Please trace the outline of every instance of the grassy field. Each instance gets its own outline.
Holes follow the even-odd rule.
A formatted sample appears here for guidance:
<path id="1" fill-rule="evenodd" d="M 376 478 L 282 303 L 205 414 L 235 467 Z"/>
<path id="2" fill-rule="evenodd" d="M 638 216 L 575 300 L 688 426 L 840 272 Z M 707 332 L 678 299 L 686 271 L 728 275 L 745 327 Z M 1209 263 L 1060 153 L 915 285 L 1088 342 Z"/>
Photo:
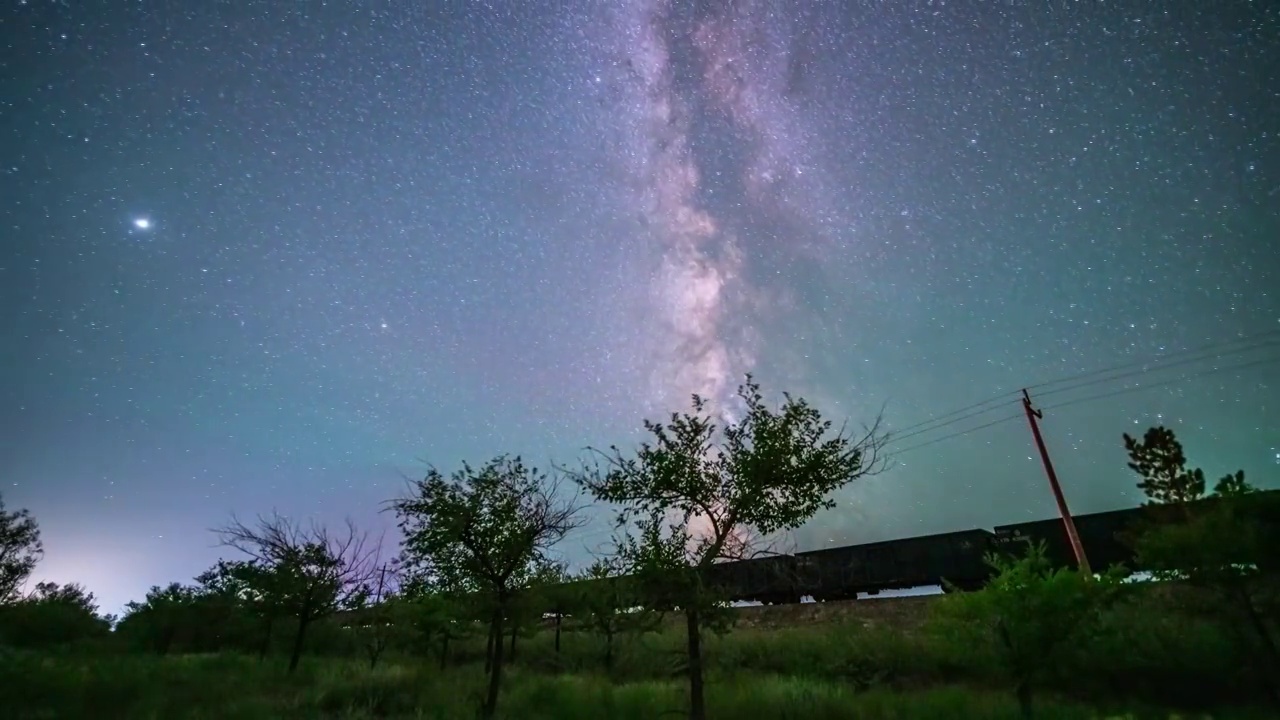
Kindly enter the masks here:
<path id="1" fill-rule="evenodd" d="M 2 674 L 5 717 L 20 720 L 43 718 L 157 719 L 398 718 L 474 719 L 483 681 L 480 667 L 433 671 L 418 663 L 395 661 L 373 669 L 351 660 L 309 659 L 294 676 L 287 676 L 277 663 L 264 665 L 251 657 L 213 656 L 87 658 L 83 656 L 7 658 Z M 742 672 L 712 675 L 708 691 L 709 717 L 769 720 L 1001 718 L 1019 718 L 1018 706 L 1007 692 L 959 686 L 940 686 L 907 691 L 877 686 L 862 691 L 848 683 L 803 676 Z M 614 681 L 595 675 L 549 675 L 516 670 L 506 685 L 499 717 L 532 720 L 647 720 L 684 715 L 684 687 L 680 680 Z M 1045 700 L 1035 716 L 1061 720 L 1110 717 L 1167 718 L 1170 712 L 1131 704 L 1101 708 L 1080 702 Z M 1213 713 L 1214 718 L 1262 718 L 1268 715 L 1240 711 Z"/>
<path id="2" fill-rule="evenodd" d="M 395 647 L 372 670 L 360 656 L 359 635 L 334 629 L 316 638 L 318 654 L 308 655 L 298 673 L 287 675 L 283 657 L 258 658 L 234 654 L 157 656 L 126 652 L 111 645 L 38 653 L 0 654 L 0 718 L 57 718 L 403 718 L 474 719 L 483 688 L 483 642 L 476 638 L 454 643 L 448 669 L 440 670 L 437 658 L 405 646 Z M 846 622 L 790 628 L 741 628 L 707 641 L 708 713 L 713 719 L 936 718 L 1016 718 L 1019 710 L 987 647 L 956 643 L 934 632 Z M 1242 708 L 1255 694 L 1241 677 L 1235 656 L 1210 627 L 1180 619 L 1162 623 L 1134 608 L 1112 614 L 1108 629 L 1052 673 L 1038 695 L 1036 718 L 1172 717 L 1265 718 L 1275 714 Z M 603 641 L 587 632 L 565 632 L 559 654 L 549 631 L 521 638 L 503 690 L 498 716 L 512 719 L 682 718 L 686 705 L 681 636 L 671 628 L 620 641 L 612 674 L 602 673 Z"/>

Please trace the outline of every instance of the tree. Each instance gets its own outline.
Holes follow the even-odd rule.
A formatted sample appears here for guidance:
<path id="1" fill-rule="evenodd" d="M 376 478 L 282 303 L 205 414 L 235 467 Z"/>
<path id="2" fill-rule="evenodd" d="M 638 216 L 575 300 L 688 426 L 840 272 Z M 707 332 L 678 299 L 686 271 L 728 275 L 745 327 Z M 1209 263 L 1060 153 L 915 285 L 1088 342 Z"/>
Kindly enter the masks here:
<path id="1" fill-rule="evenodd" d="M 607 675 L 613 672 L 615 653 L 615 640 L 619 635 L 629 632 L 644 632 L 656 629 L 661 621 L 661 615 L 643 607 L 644 597 L 639 591 L 636 579 L 625 575 L 625 568 L 618 557 L 596 559 L 581 575 L 578 589 L 581 595 L 576 605 L 585 612 L 584 620 L 587 627 L 603 638 L 605 645 L 603 662 Z"/>
<path id="2" fill-rule="evenodd" d="M 434 646 L 437 652 L 440 669 L 445 670 L 448 664 L 450 644 L 455 640 L 469 637 L 473 622 L 463 610 L 466 606 L 465 600 L 451 596 L 415 578 L 405 583 L 395 608 L 396 623 L 406 625 L 417 638 L 423 648 L 429 651 Z"/>
<path id="3" fill-rule="evenodd" d="M 253 646 L 261 661 L 265 659 L 271 647 L 275 625 L 287 612 L 282 606 L 285 594 L 276 590 L 276 576 L 269 567 L 256 560 L 239 560 L 231 561 L 223 559 L 218 561 L 213 567 L 195 578 L 201 593 L 212 602 L 225 609 L 226 613 L 237 619 L 242 619 L 257 626 L 254 631 L 257 636 Z"/>
<path id="4" fill-rule="evenodd" d="M 500 455 L 477 469 L 467 464 L 447 479 L 433 467 L 423 480 L 413 483 L 409 496 L 391 502 L 403 534 L 403 561 L 409 571 L 429 580 L 436 589 L 457 597 L 474 592 L 489 603 L 489 683 L 482 709 L 484 718 L 494 717 L 502 678 L 504 621 L 511 612 L 520 592 L 531 585 L 550 548 L 579 525 L 577 504 L 557 498 L 558 484 L 537 469 L 525 466 L 520 458 Z"/>
<path id="5" fill-rule="evenodd" d="M 237 549 L 255 561 L 257 569 L 253 577 L 264 585 L 260 590 L 268 603 L 298 620 L 288 667 L 290 674 L 297 669 L 303 649 L 307 630 L 313 623 L 349 606 L 367 587 L 377 568 L 377 548 L 368 547 L 367 536 L 359 533 L 352 522 L 347 521 L 344 532 L 335 534 L 317 523 L 305 528 L 277 514 L 260 518 L 253 528 L 233 518 L 229 524 L 216 530 L 224 545 Z"/>
<path id="6" fill-rule="evenodd" d="M 560 616 L 562 612 L 556 590 L 568 579 L 567 567 L 563 562 L 558 562 L 539 556 L 533 561 L 528 582 L 520 589 L 515 592 L 507 614 L 510 627 L 510 643 L 508 653 L 508 663 L 514 663 L 516 658 L 516 641 L 523 631 L 526 638 L 533 635 L 548 609 L 555 613 L 557 618 L 556 633 L 556 650 L 559 651 L 560 631 Z"/>
<path id="7" fill-rule="evenodd" d="M 1152 504 L 1169 503 L 1186 503 L 1202 498 L 1205 488 L 1204 473 L 1199 469 L 1188 470 L 1185 466 L 1186 460 L 1182 447 L 1171 430 L 1161 427 L 1149 428 L 1141 441 L 1125 433 L 1123 437 L 1125 448 L 1130 457 L 1128 466 L 1142 477 L 1138 485 Z"/>
<path id="8" fill-rule="evenodd" d="M 373 669 L 391 641 L 397 606 L 402 601 L 396 590 L 397 568 L 385 564 L 378 569 L 376 581 L 354 600 L 353 616 L 355 620 L 353 630 L 358 634 L 363 648 L 369 660 L 369 668 Z"/>
<path id="9" fill-rule="evenodd" d="M 951 593 L 938 602 L 933 620 L 947 632 L 958 635 L 964 644 L 992 643 L 997 658 L 1012 682 L 1023 716 L 1032 718 L 1034 690 L 1061 661 L 1073 643 L 1087 639 L 1103 612 L 1117 601 L 1124 589 L 1124 569 L 1117 567 L 1093 579 L 1073 569 L 1053 567 L 1046 555 L 1044 543 L 1029 546 L 1024 557 L 1012 558 L 990 553 L 985 559 L 997 574 L 982 590 L 970 593 Z"/>
<path id="10" fill-rule="evenodd" d="M 701 642 L 701 629 L 720 599 L 707 582 L 707 570 L 718 561 L 745 559 L 761 552 L 761 537 L 799 527 L 819 510 L 833 508 L 829 494 L 880 469 L 879 450 L 885 438 L 878 434 L 878 420 L 859 440 L 846 435 L 844 430 L 831 434 L 831 423 L 805 401 L 786 395 L 778 413 L 766 407 L 758 386 L 749 374 L 737 394 L 744 407 L 740 419 L 719 428 L 711 417 L 705 399 L 693 395 L 693 413 L 672 414 L 667 424 L 645 420 L 644 427 L 654 439 L 641 445 L 633 458 L 612 447 L 608 453 L 593 450 L 599 460 L 576 477 L 596 499 L 621 505 L 619 528 L 635 520 L 638 539 L 628 531 L 620 543 L 622 557 L 641 577 L 662 578 L 661 583 L 647 583 L 651 590 L 663 585 L 685 613 L 690 691 L 690 718 L 705 719 Z M 698 535 L 690 524 L 696 519 L 708 529 Z"/>
<path id="11" fill-rule="evenodd" d="M 97 615 L 98 605 L 94 595 L 78 584 L 60 585 L 51 581 L 37 584 L 30 594 L 0 608 L 0 641 L 14 646 L 35 648 L 54 646 L 104 636 L 110 631 L 110 619 Z"/>
<path id="12" fill-rule="evenodd" d="M 1142 443 L 1125 434 L 1125 445 L 1130 457 L 1129 467 L 1142 477 L 1139 483 L 1154 510 L 1175 503 L 1181 510 L 1175 514 L 1155 513 L 1159 521 L 1144 524 L 1136 538 L 1135 549 L 1139 563 L 1160 580 L 1178 581 L 1208 594 L 1214 600 L 1205 607 L 1219 619 L 1251 656 L 1250 666 L 1274 703 L 1280 708 L 1280 646 L 1265 617 L 1275 614 L 1280 587 L 1278 555 L 1280 546 L 1280 504 L 1275 493 L 1261 494 L 1246 481 L 1243 469 L 1220 478 L 1211 494 L 1206 496 L 1203 470 L 1186 468 L 1186 459 L 1173 431 L 1161 427 L 1149 428 Z"/>
<path id="13" fill-rule="evenodd" d="M 126 612 L 120 631 L 124 635 L 136 634 L 157 653 L 164 655 L 169 652 L 179 634 L 185 630 L 189 631 L 197 620 L 193 612 L 199 598 L 196 589 L 174 582 L 164 588 L 153 586 L 141 602 L 133 601 L 126 604 Z"/>
<path id="14" fill-rule="evenodd" d="M 12 602 L 19 598 L 22 588 L 43 556 L 43 548 L 37 523 L 28 510 L 22 509 L 10 512 L 6 511 L 3 496 L 0 494 L 0 604 Z"/>

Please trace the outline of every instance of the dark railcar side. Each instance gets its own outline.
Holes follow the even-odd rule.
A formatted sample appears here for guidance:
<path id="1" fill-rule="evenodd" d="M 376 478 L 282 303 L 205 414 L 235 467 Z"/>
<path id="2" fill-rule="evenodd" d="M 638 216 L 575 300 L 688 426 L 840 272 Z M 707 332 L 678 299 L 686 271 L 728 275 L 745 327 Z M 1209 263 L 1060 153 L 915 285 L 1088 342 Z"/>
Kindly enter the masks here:
<path id="1" fill-rule="evenodd" d="M 943 578 L 963 588 L 979 587 L 989 574 L 981 559 L 988 550 L 994 535 L 985 530 L 978 529 L 798 553 L 797 558 L 802 564 L 800 575 L 816 575 L 818 581 L 805 589 L 818 600 L 852 599 L 860 592 L 874 593 L 881 591 L 939 584 Z"/>
<path id="2" fill-rule="evenodd" d="M 1095 572 L 1104 570 L 1112 565 L 1122 563 L 1133 570 L 1134 562 L 1133 551 L 1125 542 L 1123 534 L 1139 516 L 1140 510 L 1136 508 L 1085 514 L 1073 516 L 1073 520 L 1090 565 Z M 1077 564 L 1064 523 L 1061 518 L 1043 520 L 995 527 L 996 546 L 1010 555 L 1018 555 L 1024 552 L 1028 542 L 1045 542 L 1048 557 L 1055 565 L 1076 568 Z"/>
<path id="3" fill-rule="evenodd" d="M 792 602 L 799 602 L 800 596 L 797 589 L 797 577 L 794 569 L 795 561 L 791 555 L 767 555 L 746 560 L 717 563 L 708 570 L 708 582 L 721 590 L 729 601 L 756 601 L 769 604 Z"/>

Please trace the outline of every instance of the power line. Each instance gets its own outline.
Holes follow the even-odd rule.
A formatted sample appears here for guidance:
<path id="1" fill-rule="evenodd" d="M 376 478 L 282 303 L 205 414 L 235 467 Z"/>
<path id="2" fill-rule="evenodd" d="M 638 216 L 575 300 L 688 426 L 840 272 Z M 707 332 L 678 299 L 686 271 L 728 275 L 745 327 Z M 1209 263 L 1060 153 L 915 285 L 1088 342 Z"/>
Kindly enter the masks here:
<path id="1" fill-rule="evenodd" d="M 1027 389 L 1042 388 L 1134 368 L 1141 369 L 1037 393 L 1041 397 L 1054 395 L 1072 390 L 1201 361 L 1215 359 L 1280 345 L 1280 330 L 1272 330 L 1228 341 L 1223 341 L 1191 349 L 1164 354 L 1146 360 L 1134 361 L 1031 385 Z M 1004 392 L 979 402 L 971 404 L 937 417 L 908 426 L 892 436 L 890 442 L 896 442 L 944 428 L 987 413 L 1009 403 L 1017 403 L 1012 398 L 1018 392 Z M 1245 347 L 1204 355 L 1208 351 L 1239 344 L 1246 343 Z M 983 409 L 977 409 L 997 402 L 1001 404 Z M 955 416 L 968 412 L 960 417 Z"/>
<path id="2" fill-rule="evenodd" d="M 1208 369 L 1197 372 L 1186 373 L 1180 376 L 1158 382 L 1129 387 L 1069 400 L 1043 408 L 1045 410 L 1053 410 L 1140 391 L 1153 389 L 1232 370 L 1241 370 L 1273 363 L 1280 363 L 1280 355 L 1252 361 Z M 1000 419 L 937 438 L 893 452 L 894 457 L 947 440 L 959 437 L 1023 417 L 1021 412 Z"/>
<path id="3" fill-rule="evenodd" d="M 1176 362 L 1165 363 L 1155 367 L 1145 367 L 1116 375 L 1087 381 L 1045 391 L 1038 393 L 1039 397 L 1051 396 L 1077 389 L 1134 376 L 1203 361 L 1223 358 L 1263 349 L 1280 346 L 1280 338 L 1255 345 L 1203 356 L 1183 359 Z"/>
<path id="4" fill-rule="evenodd" d="M 1093 376 L 1153 363 L 1190 354 L 1198 354 L 1221 347 L 1226 347 L 1243 343 L 1250 343 L 1264 339 L 1268 343 L 1280 340 L 1280 329 L 1275 329 L 1241 337 L 1227 341 L 1219 341 L 1200 346 L 1195 348 L 1158 355 L 1148 360 L 1132 361 L 1108 367 L 1050 380 L 1027 386 L 1026 390 L 1035 390 L 1066 382 L 1088 378 Z M 1036 393 L 1041 396 L 1048 393 Z"/>
<path id="5" fill-rule="evenodd" d="M 1134 386 L 1066 401 L 1044 408 L 1046 410 L 1058 409 L 1090 401 L 1108 398 L 1133 392 L 1152 389 L 1188 380 L 1233 370 L 1241 370 L 1273 363 L 1280 363 L 1280 355 L 1240 364 L 1214 368 L 1195 373 L 1188 373 L 1178 377 L 1155 383 Z"/>
<path id="6" fill-rule="evenodd" d="M 897 437 L 900 439 L 924 432 L 924 430 L 917 432 L 910 432 L 918 428 L 938 422 L 964 412 L 978 408 L 1003 399 L 1007 397 L 1011 398 L 1017 393 L 1011 392 L 1006 392 L 980 402 L 969 405 L 943 415 L 903 428 L 899 432 L 908 434 Z M 985 413 L 990 409 L 965 416 L 968 417 Z M 944 426 L 960 421 L 966 418 L 958 418 L 950 423 L 945 423 Z M 1016 402 L 1011 399 L 1005 402 Z"/>
<path id="7" fill-rule="evenodd" d="M 997 405 L 978 411 L 967 414 L 963 416 L 937 426 L 925 428 L 901 435 L 891 436 L 890 442 L 897 442 L 908 438 L 938 430 L 990 412 L 1008 405 L 1018 404 L 1016 400 L 1011 399 L 1004 401 L 1001 405 Z"/>
<path id="8" fill-rule="evenodd" d="M 1019 419 L 1023 417 L 1022 413 L 1015 413 L 1015 414 L 975 427 L 934 439 L 893 452 L 890 457 L 893 457 L 950 439 L 962 436 L 1006 422 Z"/>

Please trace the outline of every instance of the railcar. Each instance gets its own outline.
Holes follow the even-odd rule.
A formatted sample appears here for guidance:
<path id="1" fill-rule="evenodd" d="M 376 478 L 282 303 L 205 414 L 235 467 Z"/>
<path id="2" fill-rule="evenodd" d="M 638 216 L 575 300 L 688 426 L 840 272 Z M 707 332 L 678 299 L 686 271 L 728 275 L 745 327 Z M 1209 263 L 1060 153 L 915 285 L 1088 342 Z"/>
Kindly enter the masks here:
<path id="1" fill-rule="evenodd" d="M 708 582 L 719 587 L 728 601 L 752 601 L 769 604 L 797 603 L 801 601 L 803 580 L 798 571 L 797 558 L 791 555 L 779 555 L 761 556 L 745 560 L 717 563 L 713 565 L 708 573 Z"/>
<path id="2" fill-rule="evenodd" d="M 1121 563 L 1131 570 L 1135 569 L 1135 554 L 1127 539 L 1127 534 L 1141 515 L 1141 507 L 1076 515 L 1073 520 L 1092 570 L 1099 571 Z M 1048 519 L 995 527 L 995 547 L 1006 554 L 1021 554 L 1029 543 L 1044 542 L 1048 559 L 1055 565 L 1076 568 L 1077 564 L 1063 520 L 1059 518 Z"/>
<path id="3" fill-rule="evenodd" d="M 856 598 L 859 593 L 877 593 L 881 591 L 941 584 L 943 580 L 963 589 L 979 588 L 989 576 L 990 570 L 981 560 L 991 546 L 993 534 L 985 529 L 969 530 L 798 553 L 796 558 L 809 562 L 816 579 L 805 593 L 820 601 Z"/>

